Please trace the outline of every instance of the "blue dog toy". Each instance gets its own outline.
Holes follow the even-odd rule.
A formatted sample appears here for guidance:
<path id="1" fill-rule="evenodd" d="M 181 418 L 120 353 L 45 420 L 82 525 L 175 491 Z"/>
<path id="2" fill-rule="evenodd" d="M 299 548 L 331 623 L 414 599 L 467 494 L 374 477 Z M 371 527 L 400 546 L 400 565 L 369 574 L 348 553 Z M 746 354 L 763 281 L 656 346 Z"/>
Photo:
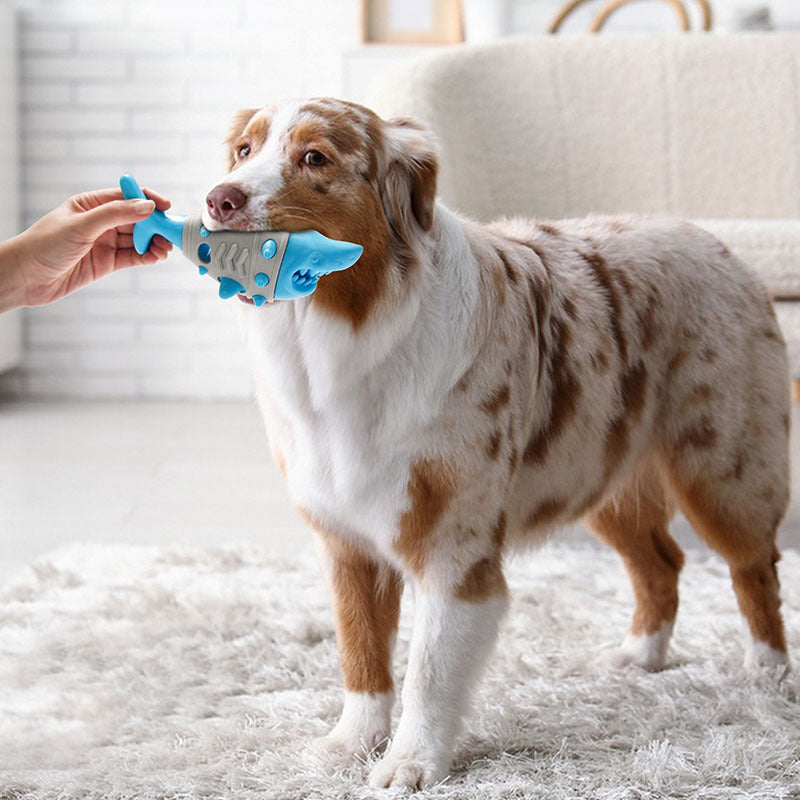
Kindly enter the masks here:
<path id="1" fill-rule="evenodd" d="M 313 230 L 292 233 L 281 231 L 239 231 L 227 230 L 209 231 L 202 224 L 200 215 L 186 216 L 170 214 L 155 210 L 149 217 L 134 226 L 133 241 L 136 251 L 141 254 L 146 252 L 154 235 L 158 234 L 179 247 L 187 258 L 199 261 L 199 273 L 216 278 L 219 283 L 219 296 L 224 299 L 240 294 L 251 298 L 257 306 L 276 300 L 288 300 L 310 295 L 316 288 L 319 278 L 352 266 L 361 256 L 363 249 L 360 245 L 328 238 Z M 123 175 L 119 181 L 124 195 L 127 199 L 145 197 L 133 176 Z"/>

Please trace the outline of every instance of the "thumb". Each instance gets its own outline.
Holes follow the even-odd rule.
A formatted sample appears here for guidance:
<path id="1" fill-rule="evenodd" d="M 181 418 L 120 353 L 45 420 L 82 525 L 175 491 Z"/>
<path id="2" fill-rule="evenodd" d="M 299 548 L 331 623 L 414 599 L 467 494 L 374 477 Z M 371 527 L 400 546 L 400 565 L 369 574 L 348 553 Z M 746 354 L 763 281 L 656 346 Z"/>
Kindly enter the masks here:
<path id="1" fill-rule="evenodd" d="M 80 215 L 81 225 L 81 231 L 92 237 L 98 237 L 107 230 L 120 226 L 137 222 L 149 216 L 155 210 L 155 203 L 151 200 L 138 198 L 130 200 L 118 200 L 105 203 Z"/>

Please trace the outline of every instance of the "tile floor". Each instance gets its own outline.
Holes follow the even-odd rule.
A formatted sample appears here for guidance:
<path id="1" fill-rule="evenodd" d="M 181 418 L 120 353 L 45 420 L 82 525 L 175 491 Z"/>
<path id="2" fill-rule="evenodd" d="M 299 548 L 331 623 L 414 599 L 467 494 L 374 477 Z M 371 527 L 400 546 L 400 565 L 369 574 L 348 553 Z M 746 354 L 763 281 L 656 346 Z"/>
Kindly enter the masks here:
<path id="1" fill-rule="evenodd" d="M 269 457 L 262 421 L 254 404 L 144 403 L 26 403 L 0 403 L 0 582 L 22 564 L 47 551 L 73 541 L 121 542 L 151 544 L 184 543 L 204 546 L 233 541 L 253 542 L 278 550 L 290 550 L 296 537 L 308 537 L 288 500 L 282 479 Z"/>
<path id="2" fill-rule="evenodd" d="M 0 584 L 30 560 L 50 550 L 75 541 L 122 542 L 152 544 L 184 543 L 205 546 L 228 542 L 249 542 L 286 555 L 310 537 L 289 503 L 282 479 L 269 456 L 262 424 L 255 403 L 60 403 L 0 402 Z M 795 498 L 779 535 L 781 546 L 800 546 L 800 491 L 795 491 Z M 795 406 L 793 422 L 794 487 L 800 474 L 800 407 Z M 677 520 L 673 527 L 683 546 L 698 545 L 685 523 Z"/>

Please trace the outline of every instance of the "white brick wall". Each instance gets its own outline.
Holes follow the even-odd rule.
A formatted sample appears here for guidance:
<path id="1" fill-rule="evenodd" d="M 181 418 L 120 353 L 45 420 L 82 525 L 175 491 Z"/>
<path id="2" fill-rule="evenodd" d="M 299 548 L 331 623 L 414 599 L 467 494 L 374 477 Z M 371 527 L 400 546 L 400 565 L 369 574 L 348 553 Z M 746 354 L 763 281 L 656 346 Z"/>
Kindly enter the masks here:
<path id="1" fill-rule="evenodd" d="M 260 105 L 282 97 L 342 93 L 342 52 L 358 44 L 360 33 L 360 0 L 43 0 L 17 0 L 20 50 L 23 225 L 27 225 L 71 194 L 116 183 L 123 171 L 170 197 L 177 212 L 190 213 L 201 208 L 205 193 L 222 173 L 222 141 L 232 112 L 243 105 Z M 154 398 L 188 397 L 209 398 L 248 396 L 251 392 L 249 370 L 229 303 L 217 299 L 212 281 L 200 278 L 178 252 L 158 266 L 121 272 L 51 306 L 26 312 L 24 369 L 0 380 L 0 390 L 43 396 Z"/>

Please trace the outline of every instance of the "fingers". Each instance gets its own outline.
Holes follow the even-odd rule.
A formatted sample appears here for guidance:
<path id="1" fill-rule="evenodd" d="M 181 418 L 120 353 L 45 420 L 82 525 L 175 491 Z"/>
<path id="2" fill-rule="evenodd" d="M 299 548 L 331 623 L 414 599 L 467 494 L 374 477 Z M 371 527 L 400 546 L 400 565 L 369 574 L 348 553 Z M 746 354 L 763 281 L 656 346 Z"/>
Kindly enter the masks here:
<path id="1" fill-rule="evenodd" d="M 142 192 L 150 199 L 154 201 L 158 210 L 165 211 L 171 207 L 171 202 L 167 199 L 158 193 L 145 187 Z"/>
<path id="2" fill-rule="evenodd" d="M 126 249 L 117 252 L 114 265 L 114 269 L 122 269 L 137 266 L 154 264 L 160 259 L 157 255 L 149 250 L 140 256 L 134 249 Z"/>
<path id="3" fill-rule="evenodd" d="M 116 242 L 118 250 L 133 248 L 133 237 L 132 233 L 122 233 L 118 232 Z M 170 242 L 160 235 L 156 234 L 151 241 L 151 248 L 155 245 L 158 249 L 168 253 L 172 250 L 173 246 Z"/>
<path id="4" fill-rule="evenodd" d="M 111 202 L 125 199 L 120 188 L 107 188 L 75 195 L 66 201 L 75 211 L 88 211 Z M 171 202 L 162 195 L 145 187 L 143 191 L 144 195 L 155 202 L 155 206 L 158 210 L 165 211 L 171 207 Z"/>
<path id="5" fill-rule="evenodd" d="M 148 189 L 143 190 L 148 199 L 136 198 L 124 200 L 121 189 L 105 189 L 74 196 L 68 202 L 77 213 L 73 219 L 77 229 L 85 238 L 96 239 L 109 229 L 116 228 L 118 235 L 130 235 L 136 223 L 146 218 L 156 210 L 164 211 L 171 207 L 171 202 L 159 194 Z"/>
<path id="6" fill-rule="evenodd" d="M 173 245 L 167 240 L 159 235 L 155 235 L 152 239 L 147 252 L 155 254 L 159 260 L 164 258 L 173 250 Z M 133 238 L 132 234 L 118 234 L 116 240 L 116 248 L 118 252 L 134 249 Z"/>
<path id="7" fill-rule="evenodd" d="M 131 200 L 112 200 L 82 213 L 75 218 L 75 222 L 81 233 L 89 238 L 95 239 L 109 229 L 137 222 L 149 216 L 155 208 L 155 202 L 151 200 L 135 199 Z"/>
<path id="8" fill-rule="evenodd" d="M 132 236 L 135 224 L 147 218 L 157 209 L 163 211 L 170 207 L 170 202 L 158 193 L 145 189 L 146 199 L 140 198 L 124 199 L 121 189 L 103 189 L 72 197 L 65 204 L 71 212 L 65 219 L 66 227 L 73 232 L 73 239 L 92 247 L 104 242 L 105 253 L 111 247 L 110 266 L 112 270 L 139 265 L 151 265 L 167 257 L 173 245 L 161 236 L 153 237 L 148 251 L 141 255 L 135 252 Z"/>
<path id="9" fill-rule="evenodd" d="M 67 200 L 66 204 L 72 207 L 74 211 L 84 212 L 113 201 L 124 199 L 121 189 L 117 188 L 107 188 L 75 195 Z"/>
<path id="10" fill-rule="evenodd" d="M 117 251 L 115 256 L 114 269 L 120 269 L 135 266 L 152 265 L 166 258 L 173 248 L 172 244 L 161 236 L 155 235 L 152 240 L 148 251 L 141 255 L 136 252 L 132 244 L 132 237 L 119 237 L 117 241 Z"/>
<path id="11" fill-rule="evenodd" d="M 160 254 L 164 257 L 173 250 L 173 244 L 160 235 L 154 235 L 148 248 L 148 252 L 152 251 Z M 128 249 L 133 247 L 133 235 L 118 235 L 117 240 L 118 249 Z"/>
<path id="12" fill-rule="evenodd" d="M 157 260 L 163 260 L 173 250 L 173 244 L 159 235 L 155 235 L 152 240 L 149 248 L 147 252 L 154 254 L 157 258 Z"/>

